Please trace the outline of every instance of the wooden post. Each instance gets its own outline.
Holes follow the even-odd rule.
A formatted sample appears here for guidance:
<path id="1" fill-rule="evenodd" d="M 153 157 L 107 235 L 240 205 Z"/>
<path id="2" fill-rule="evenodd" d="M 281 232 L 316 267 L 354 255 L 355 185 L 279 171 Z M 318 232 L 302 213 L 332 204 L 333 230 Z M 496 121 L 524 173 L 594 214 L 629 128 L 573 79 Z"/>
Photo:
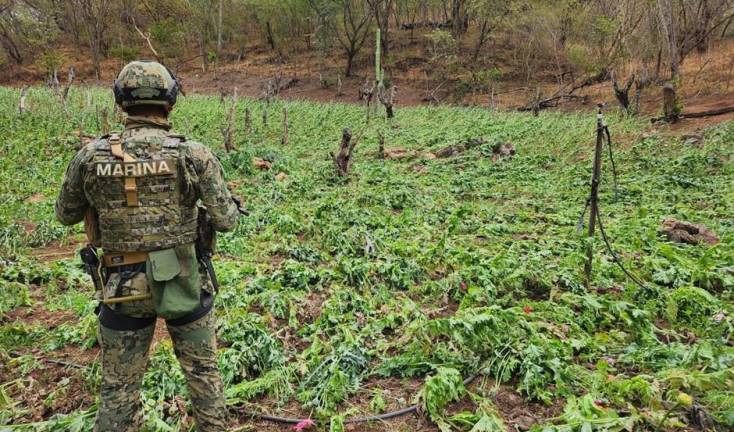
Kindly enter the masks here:
<path id="1" fill-rule="evenodd" d="M 284 106 L 283 111 L 283 133 L 281 143 L 283 145 L 288 145 L 289 143 L 289 135 L 288 114 L 288 110 Z"/>
<path id="2" fill-rule="evenodd" d="M 58 81 L 56 70 L 54 73 L 54 89 L 58 97 L 61 104 L 63 110 L 66 111 L 66 102 L 69 92 L 74 80 L 75 76 L 75 71 L 73 67 L 69 68 L 67 83 L 62 90 Z"/>
<path id="3" fill-rule="evenodd" d="M 228 110 L 225 108 L 226 120 L 226 125 L 222 129 L 224 141 L 224 145 L 227 152 L 231 152 L 235 147 L 234 143 L 235 135 L 235 125 L 237 101 L 237 89 L 235 86 Z"/>
<path id="4" fill-rule="evenodd" d="M 245 107 L 245 115 L 244 122 L 245 132 L 249 134 L 252 130 L 252 124 L 251 111 L 249 107 Z"/>
<path id="5" fill-rule="evenodd" d="M 22 116 L 26 110 L 26 99 L 28 90 L 28 86 L 24 86 L 20 91 L 19 110 L 19 112 Z"/>
<path id="6" fill-rule="evenodd" d="M 100 110 L 101 118 L 101 124 L 102 134 L 106 135 L 110 132 L 109 113 L 108 108 L 105 106 Z"/>
<path id="7" fill-rule="evenodd" d="M 589 201 L 590 209 L 589 224 L 587 237 L 589 242 L 587 246 L 587 259 L 584 270 L 585 274 L 585 282 L 587 290 L 591 288 L 591 282 L 593 258 L 593 247 L 591 240 L 594 236 L 598 210 L 598 194 L 601 172 L 601 167 L 604 136 L 604 119 L 600 106 L 597 116 L 597 135 L 594 156 L 593 169 L 591 185 L 591 193 Z"/>
<path id="8" fill-rule="evenodd" d="M 263 124 L 263 128 L 266 129 L 268 125 L 268 109 L 267 104 L 263 109 L 262 118 Z"/>

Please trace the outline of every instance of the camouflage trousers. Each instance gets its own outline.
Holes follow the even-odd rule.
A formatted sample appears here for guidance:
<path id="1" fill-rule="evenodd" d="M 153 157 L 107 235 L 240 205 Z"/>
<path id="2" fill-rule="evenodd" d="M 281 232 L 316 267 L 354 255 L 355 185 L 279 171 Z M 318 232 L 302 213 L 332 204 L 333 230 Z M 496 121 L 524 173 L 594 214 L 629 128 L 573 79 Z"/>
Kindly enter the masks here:
<path id="1" fill-rule="evenodd" d="M 98 333 L 102 356 L 102 377 L 100 401 L 96 421 L 95 432 L 137 432 L 142 430 L 142 416 L 140 394 L 142 379 L 147 367 L 149 350 L 155 329 L 155 323 L 141 330 L 127 331 L 113 330 L 100 325 Z M 193 408 L 194 419 L 200 432 L 227 431 L 226 409 L 223 394 L 223 387 L 216 361 L 216 346 L 214 324 L 214 314 L 211 310 L 207 315 L 194 322 L 179 326 L 168 325 L 168 330 L 173 342 L 174 351 L 186 378 Z"/>

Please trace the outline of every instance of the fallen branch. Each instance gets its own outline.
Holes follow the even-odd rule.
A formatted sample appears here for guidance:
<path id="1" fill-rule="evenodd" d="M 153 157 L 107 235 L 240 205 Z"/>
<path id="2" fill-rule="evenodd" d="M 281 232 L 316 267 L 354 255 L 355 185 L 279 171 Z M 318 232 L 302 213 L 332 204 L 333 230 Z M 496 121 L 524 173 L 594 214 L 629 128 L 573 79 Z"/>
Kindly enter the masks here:
<path id="1" fill-rule="evenodd" d="M 588 100 L 588 96 L 581 96 L 570 94 L 558 94 L 551 97 L 539 101 L 535 104 L 528 106 L 521 107 L 516 110 L 523 112 L 538 110 L 554 107 L 558 106 L 563 100 L 580 100 L 584 103 Z"/>
<path id="2" fill-rule="evenodd" d="M 716 116 L 734 112 L 734 107 L 726 107 L 717 109 L 698 112 L 690 113 L 686 113 L 682 115 L 682 118 L 700 118 L 712 116 Z"/>
<path id="3" fill-rule="evenodd" d="M 586 78 L 578 82 L 571 83 L 571 85 L 560 88 L 556 93 L 549 98 L 535 101 L 530 105 L 524 106 L 516 109 L 521 112 L 530 111 L 536 112 L 542 109 L 555 107 L 564 100 L 580 100 L 585 103 L 589 97 L 585 96 L 580 96 L 573 94 L 577 91 L 581 89 L 604 81 L 609 78 L 609 73 L 606 69 L 597 74 Z"/>
<path id="4" fill-rule="evenodd" d="M 424 102 L 431 102 L 436 104 L 437 105 L 441 103 L 440 99 L 436 96 L 436 94 L 446 83 L 446 81 L 443 81 L 435 88 L 426 95 L 422 100 Z"/>
<path id="5" fill-rule="evenodd" d="M 678 118 L 683 119 L 701 118 L 722 115 L 734 112 L 734 106 L 721 108 L 697 112 L 685 113 L 680 114 Z M 666 120 L 665 116 L 660 117 L 651 118 L 651 122 L 655 123 L 656 122 Z"/>

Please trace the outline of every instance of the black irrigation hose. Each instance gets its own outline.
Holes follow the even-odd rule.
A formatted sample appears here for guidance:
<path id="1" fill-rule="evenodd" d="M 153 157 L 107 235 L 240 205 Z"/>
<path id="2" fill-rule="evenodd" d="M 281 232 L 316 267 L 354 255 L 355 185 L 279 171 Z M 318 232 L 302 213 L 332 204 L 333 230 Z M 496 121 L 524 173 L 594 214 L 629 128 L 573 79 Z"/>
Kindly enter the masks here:
<path id="1" fill-rule="evenodd" d="M 75 368 L 76 369 L 89 369 L 89 366 L 79 364 L 57 359 L 42 358 L 40 359 L 34 356 L 35 359 L 46 363 Z M 22 357 L 24 354 L 14 351 L 8 352 L 12 357 L 17 358 Z"/>
<path id="2" fill-rule="evenodd" d="M 418 403 L 408 407 L 382 414 L 348 419 L 343 422 L 346 424 L 355 424 L 379 421 L 384 421 L 416 412 L 419 407 Z M 272 422 L 287 424 L 297 424 L 305 420 L 301 418 L 284 417 L 266 414 L 251 412 L 243 412 L 246 416 Z M 71 367 L 77 369 L 88 369 L 91 367 L 61 360 L 44 358 L 38 360 L 51 364 Z M 477 373 L 462 381 L 465 386 L 470 384 L 478 378 L 481 374 Z M 16 358 L 24 355 L 18 352 L 13 351 L 9 353 Z"/>
<path id="3" fill-rule="evenodd" d="M 639 286 L 647 291 L 649 289 L 641 279 L 635 274 L 625 268 L 616 252 L 613 249 L 607 235 L 601 218 L 600 212 L 598 209 L 596 216 L 599 226 L 602 237 L 607 249 L 612 256 L 614 261 L 623 272 L 633 281 Z"/>
<path id="4" fill-rule="evenodd" d="M 353 418 L 344 420 L 344 424 L 355 424 L 379 421 L 384 421 L 413 413 L 418 411 L 419 405 L 415 404 L 401 409 L 378 415 L 374 415 L 370 416 Z M 275 416 L 267 414 L 263 414 L 251 412 L 245 412 L 244 415 L 254 418 L 278 423 L 291 424 L 297 424 L 303 421 L 303 419 Z M 477 373 L 463 380 L 464 386 L 468 385 L 477 379 L 482 373 Z"/>

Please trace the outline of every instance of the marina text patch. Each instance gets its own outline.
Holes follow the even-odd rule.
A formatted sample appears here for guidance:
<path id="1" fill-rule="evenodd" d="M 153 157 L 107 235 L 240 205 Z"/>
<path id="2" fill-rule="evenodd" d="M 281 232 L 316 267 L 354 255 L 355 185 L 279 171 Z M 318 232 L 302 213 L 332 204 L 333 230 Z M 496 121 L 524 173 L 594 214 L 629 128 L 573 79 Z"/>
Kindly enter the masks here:
<path id="1" fill-rule="evenodd" d="M 175 173 L 176 169 L 176 164 L 174 159 L 159 159 L 155 160 L 128 162 L 100 162 L 96 164 L 95 169 L 96 176 L 101 177 L 139 177 L 163 175 L 171 175 Z"/>

